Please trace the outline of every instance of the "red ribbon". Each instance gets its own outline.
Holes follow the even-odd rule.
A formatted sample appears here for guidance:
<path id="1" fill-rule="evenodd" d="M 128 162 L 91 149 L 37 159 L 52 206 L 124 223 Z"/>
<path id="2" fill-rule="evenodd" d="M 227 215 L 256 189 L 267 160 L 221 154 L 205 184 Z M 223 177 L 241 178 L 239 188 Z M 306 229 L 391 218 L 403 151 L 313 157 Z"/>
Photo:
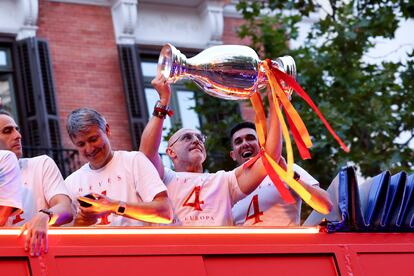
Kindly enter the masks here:
<path id="1" fill-rule="evenodd" d="M 332 128 L 326 120 L 315 104 L 309 96 L 293 78 L 287 74 L 283 72 L 278 68 L 272 65 L 271 69 L 277 80 L 280 86 L 280 80 L 282 80 L 286 83 L 293 89 L 295 90 L 297 94 L 303 98 L 311 107 L 314 111 L 319 117 L 333 137 L 335 138 L 345 152 L 349 152 L 349 149 L 345 144 L 339 137 Z"/>
<path id="2" fill-rule="evenodd" d="M 261 152 L 262 160 L 263 164 L 270 178 L 283 199 L 287 204 L 291 204 L 296 202 L 296 201 L 292 195 L 289 190 L 283 183 L 279 177 L 276 173 L 264 154 L 262 153 Z"/>
<path id="3" fill-rule="evenodd" d="M 303 160 L 310 159 L 311 159 L 311 157 L 310 153 L 296 127 L 296 126 L 292 120 L 289 113 L 287 112 L 285 112 L 288 122 L 290 129 L 294 139 L 295 143 L 296 144 L 300 155 Z"/>
<path id="4" fill-rule="evenodd" d="M 243 169 L 249 168 L 261 157 L 262 161 L 267 173 L 278 191 L 282 198 L 287 204 L 291 204 L 296 202 L 295 198 L 294 198 L 289 190 L 283 183 L 267 159 L 264 153 L 263 149 L 261 149 L 259 153 L 255 156 L 243 164 Z"/>

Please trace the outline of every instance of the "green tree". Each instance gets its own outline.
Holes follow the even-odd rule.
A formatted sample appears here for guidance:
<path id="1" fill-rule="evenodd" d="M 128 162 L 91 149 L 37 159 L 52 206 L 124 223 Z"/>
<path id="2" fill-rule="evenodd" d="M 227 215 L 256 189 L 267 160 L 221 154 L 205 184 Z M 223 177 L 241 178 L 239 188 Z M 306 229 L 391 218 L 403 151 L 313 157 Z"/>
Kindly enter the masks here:
<path id="1" fill-rule="evenodd" d="M 230 170 L 234 168 L 235 164 L 229 155 L 230 147 L 230 142 L 229 135 L 230 127 L 241 121 L 241 117 L 238 103 L 235 101 L 229 101 L 213 97 L 205 93 L 201 92 L 195 94 L 197 105 L 195 109 L 196 112 L 201 115 L 203 133 L 208 137 L 206 144 L 207 156 L 205 167 L 208 171 L 213 172 L 220 170 Z M 201 91 L 193 83 L 195 91 Z"/>
<path id="2" fill-rule="evenodd" d="M 413 59 L 414 51 L 409 55 L 407 63 L 384 61 L 378 64 L 370 64 L 364 61 L 363 57 L 374 45 L 375 38 L 393 38 L 401 20 L 414 17 L 414 1 L 370 1 L 366 0 L 330 1 L 332 11 L 319 21 L 313 24 L 303 46 L 293 50 L 289 48 L 289 40 L 298 37 L 298 22 L 319 8 L 310 0 L 279 0 L 281 1 L 240 1 L 237 7 L 243 14 L 245 22 L 240 29 L 241 38 L 249 38 L 254 49 L 264 58 L 274 58 L 284 55 L 294 56 L 298 70 L 298 82 L 312 98 L 333 128 L 351 149 L 350 153 L 343 152 L 316 115 L 301 98 L 293 96 L 292 101 L 308 128 L 314 144 L 311 150 L 312 160 L 300 161 L 297 152 L 295 161 L 306 169 L 326 187 L 342 166 L 350 162 L 357 164 L 364 176 L 373 176 L 386 169 L 396 172 L 402 170 L 413 172 L 414 152 L 408 145 L 414 135 L 414 98 L 412 94 L 414 83 Z M 407 136 L 406 141 L 399 142 L 395 140 L 404 132 Z"/>

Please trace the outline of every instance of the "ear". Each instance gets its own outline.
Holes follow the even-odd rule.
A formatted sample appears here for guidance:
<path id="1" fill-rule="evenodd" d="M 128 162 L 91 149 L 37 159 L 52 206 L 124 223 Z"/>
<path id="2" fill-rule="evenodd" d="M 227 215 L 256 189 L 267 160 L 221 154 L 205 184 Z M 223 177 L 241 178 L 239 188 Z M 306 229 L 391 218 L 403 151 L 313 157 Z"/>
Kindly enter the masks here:
<path id="1" fill-rule="evenodd" d="M 168 147 L 166 150 L 166 153 L 172 160 L 176 158 L 176 154 L 172 148 Z"/>
<path id="2" fill-rule="evenodd" d="M 234 151 L 230 151 L 230 154 L 229 154 L 233 161 L 236 161 L 235 155 Z"/>
<path id="3" fill-rule="evenodd" d="M 105 132 L 108 137 L 110 137 L 111 133 L 109 124 L 107 123 L 106 122 L 105 128 Z"/>

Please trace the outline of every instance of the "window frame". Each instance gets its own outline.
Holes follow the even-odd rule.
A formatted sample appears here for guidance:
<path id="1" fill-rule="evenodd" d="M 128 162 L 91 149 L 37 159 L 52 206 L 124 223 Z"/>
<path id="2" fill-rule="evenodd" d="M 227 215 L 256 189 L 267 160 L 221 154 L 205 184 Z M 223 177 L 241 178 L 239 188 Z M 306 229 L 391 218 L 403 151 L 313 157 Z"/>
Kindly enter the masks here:
<path id="1" fill-rule="evenodd" d="M 153 89 L 151 82 L 154 76 L 145 76 L 142 67 L 142 62 L 153 63 L 157 63 L 161 47 L 156 47 L 150 48 L 147 46 L 138 46 L 139 52 L 139 58 L 141 69 L 141 79 L 143 82 L 143 91 L 147 106 L 149 101 L 145 92 L 146 89 Z M 174 116 L 171 117 L 171 127 L 173 128 L 179 125 L 183 127 L 183 118 L 181 118 L 181 112 L 178 94 L 179 91 L 185 92 L 198 93 L 195 91 L 187 88 L 187 84 L 191 82 L 188 80 L 183 80 L 171 85 L 171 95 L 170 106 L 174 111 Z M 189 58 L 199 53 L 200 52 L 192 49 L 181 49 L 180 47 L 180 51 Z M 166 153 L 161 150 L 159 153 L 161 156 L 165 165 L 172 168 L 172 163 L 166 155 Z M 203 125 L 203 121 L 202 117 L 197 114 L 198 120 L 198 124 L 200 131 L 202 131 Z M 148 106 L 148 110 L 152 111 L 153 106 Z M 199 104 L 194 96 L 195 105 Z M 163 139 L 167 133 L 163 130 Z M 148 115 L 152 116 L 150 111 Z"/>

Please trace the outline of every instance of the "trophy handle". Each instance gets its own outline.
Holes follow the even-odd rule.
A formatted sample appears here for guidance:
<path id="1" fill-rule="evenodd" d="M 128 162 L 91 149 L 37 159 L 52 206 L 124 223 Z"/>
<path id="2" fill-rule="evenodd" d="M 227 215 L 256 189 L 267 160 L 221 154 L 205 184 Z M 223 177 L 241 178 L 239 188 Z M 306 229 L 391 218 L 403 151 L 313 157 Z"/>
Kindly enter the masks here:
<path id="1" fill-rule="evenodd" d="M 287 56 L 279 57 L 275 60 L 272 60 L 272 66 L 275 66 L 279 68 L 279 69 L 287 74 L 296 80 L 297 72 L 296 68 L 296 64 L 294 60 L 291 56 L 285 55 Z M 290 98 L 294 90 L 289 86 L 282 81 L 281 82 L 282 88 L 283 90 L 289 97 Z"/>

